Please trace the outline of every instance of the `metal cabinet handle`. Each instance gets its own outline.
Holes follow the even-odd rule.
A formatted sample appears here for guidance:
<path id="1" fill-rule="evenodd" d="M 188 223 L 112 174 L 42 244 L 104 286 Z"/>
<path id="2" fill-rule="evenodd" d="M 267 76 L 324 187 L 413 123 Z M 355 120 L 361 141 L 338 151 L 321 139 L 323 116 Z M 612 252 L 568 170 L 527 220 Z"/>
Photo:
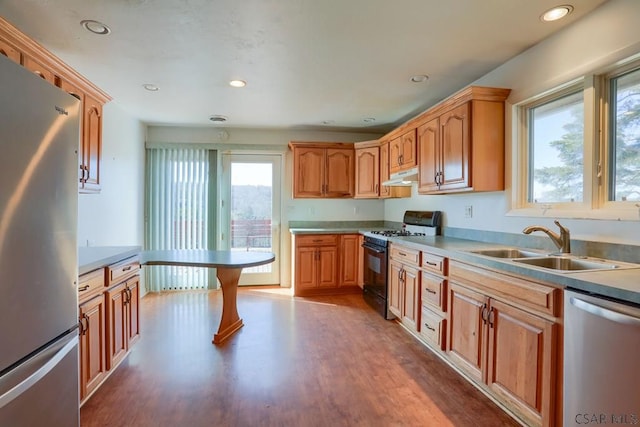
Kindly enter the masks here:
<path id="1" fill-rule="evenodd" d="M 429 262 L 430 261 L 425 261 L 425 262 L 427 265 L 437 267 L 438 265 L 437 263 Z"/>
<path id="2" fill-rule="evenodd" d="M 430 324 L 425 323 L 424 325 L 427 329 L 432 331 L 434 332 L 437 330 L 429 325 Z"/>
<path id="3" fill-rule="evenodd" d="M 494 312 L 495 314 L 494 308 L 492 307 L 489 312 L 488 317 L 488 321 L 490 328 L 494 328 L 495 318 Z"/>
<path id="4" fill-rule="evenodd" d="M 437 294 L 437 292 L 432 290 L 428 288 L 425 288 L 426 291 L 431 294 L 435 294 L 433 295 Z"/>
<path id="5" fill-rule="evenodd" d="M 81 322 L 81 330 L 80 334 L 84 336 L 88 330 L 90 325 L 90 321 L 89 316 L 85 313 L 82 318 L 80 324 Z M 85 325 L 82 321 L 86 322 L 86 327 Z"/>
<path id="6" fill-rule="evenodd" d="M 483 304 L 481 311 L 481 317 L 484 323 L 486 324 L 488 319 L 488 316 L 487 303 Z"/>
<path id="7" fill-rule="evenodd" d="M 79 288 L 78 289 L 79 292 L 82 292 L 87 290 L 91 287 L 88 285 L 84 285 L 86 286 L 83 286 Z"/>
<path id="8" fill-rule="evenodd" d="M 123 268 L 122 267 L 122 271 L 127 271 L 131 270 L 132 267 L 133 266 L 129 265 L 127 266 Z"/>

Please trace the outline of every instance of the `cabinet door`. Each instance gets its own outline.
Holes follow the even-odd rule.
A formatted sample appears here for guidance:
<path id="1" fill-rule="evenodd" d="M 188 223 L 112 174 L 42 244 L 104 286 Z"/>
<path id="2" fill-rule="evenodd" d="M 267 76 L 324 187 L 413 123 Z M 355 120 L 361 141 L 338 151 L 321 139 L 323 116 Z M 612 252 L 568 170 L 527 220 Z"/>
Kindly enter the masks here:
<path id="1" fill-rule="evenodd" d="M 419 127 L 417 132 L 419 159 L 419 176 L 418 191 L 422 193 L 427 192 L 438 191 L 438 175 L 440 171 L 441 157 L 439 119 L 436 118 Z"/>
<path id="2" fill-rule="evenodd" d="M 549 420 L 555 398 L 555 365 L 554 361 L 557 324 L 492 299 L 489 317 L 489 349 L 487 373 L 487 383 L 494 392 L 505 400 L 518 407 L 520 411 L 537 425 L 541 425 L 543 420 Z"/>
<path id="3" fill-rule="evenodd" d="M 139 323 L 139 276 L 134 276 L 126 282 L 127 303 L 126 307 L 127 321 L 127 341 L 128 339 L 127 347 L 130 348 L 133 343 L 138 340 L 140 336 Z"/>
<path id="4" fill-rule="evenodd" d="M 395 260 L 389 260 L 389 271 L 388 282 L 389 286 L 388 291 L 388 297 L 389 311 L 399 318 L 402 318 L 402 304 L 403 302 L 401 296 L 403 294 L 402 285 L 402 280 L 401 278 L 403 270 L 403 265 Z"/>
<path id="5" fill-rule="evenodd" d="M 301 147 L 294 150 L 294 197 L 322 197 L 324 188 L 325 150 L 321 148 L 307 148 Z"/>
<path id="6" fill-rule="evenodd" d="M 87 301 L 79 306 L 79 311 L 80 323 L 82 326 L 80 333 L 80 398 L 83 399 L 89 395 L 100 383 L 106 373 L 105 326 L 105 303 L 104 296 L 102 293 L 97 296 Z"/>
<path id="7" fill-rule="evenodd" d="M 380 160 L 379 165 L 379 180 L 380 184 L 379 189 L 379 197 L 383 198 L 391 196 L 391 191 L 390 187 L 381 185 L 382 182 L 389 180 L 390 174 L 390 163 L 389 143 L 385 142 L 379 146 L 379 154 Z"/>
<path id="8" fill-rule="evenodd" d="M 402 152 L 402 137 L 397 137 L 389 142 L 389 163 L 390 173 L 394 173 L 400 171 L 402 168 L 401 156 Z"/>
<path id="9" fill-rule="evenodd" d="M 354 193 L 354 183 L 355 179 L 354 166 L 354 150 L 350 149 L 326 149 L 325 193 L 324 197 L 353 197 Z"/>
<path id="10" fill-rule="evenodd" d="M 125 291 L 125 283 L 110 288 L 106 293 L 107 305 L 107 369 L 113 369 L 121 359 L 126 355 L 127 349 L 128 336 L 127 313 L 127 299 Z"/>
<path id="11" fill-rule="evenodd" d="M 338 250 L 337 246 L 324 246 L 316 248 L 318 263 L 318 287 L 336 287 L 337 285 L 339 263 L 338 262 Z"/>
<path id="12" fill-rule="evenodd" d="M 420 276 L 418 270 L 411 267 L 405 266 L 403 274 L 403 283 L 404 287 L 402 296 L 403 300 L 402 321 L 405 325 L 414 330 L 419 331 L 419 318 L 421 309 L 420 292 Z"/>
<path id="13" fill-rule="evenodd" d="M 478 381 L 484 380 L 482 375 L 484 362 L 486 355 L 486 342 L 483 315 L 488 304 L 488 298 L 478 293 L 452 283 L 449 287 L 449 316 L 447 340 L 447 352 L 453 362 L 459 367 L 464 370 L 472 377 Z"/>
<path id="14" fill-rule="evenodd" d="M 440 178 L 440 190 L 460 189 L 472 186 L 470 179 L 470 142 L 469 121 L 470 103 L 466 103 L 449 111 L 440 116 L 442 155 L 442 174 Z"/>
<path id="15" fill-rule="evenodd" d="M 56 83 L 56 76 L 53 71 L 52 71 L 43 65 L 39 62 L 28 56 L 24 56 L 23 61 L 23 66 L 34 73 L 39 76 L 53 85 L 57 84 Z"/>
<path id="16" fill-rule="evenodd" d="M 21 53 L 16 49 L 12 46 L 6 42 L 0 39 L 0 54 L 5 56 L 19 64 L 21 63 Z"/>
<path id="17" fill-rule="evenodd" d="M 416 129 L 412 129 L 412 130 L 402 135 L 401 140 L 401 163 L 402 169 L 406 169 L 417 165 L 417 157 L 416 134 Z"/>
<path id="18" fill-rule="evenodd" d="M 367 148 L 357 149 L 355 153 L 356 159 L 356 171 L 355 198 L 377 198 L 380 178 L 379 175 L 379 147 L 371 147 Z"/>
<path id="19" fill-rule="evenodd" d="M 85 95 L 84 110 L 82 148 L 82 164 L 84 167 L 82 179 L 83 189 L 88 192 L 97 192 L 100 188 L 100 162 L 102 139 L 102 105 L 97 101 L 88 95 Z"/>
<path id="20" fill-rule="evenodd" d="M 341 279 L 338 284 L 338 286 L 358 286 L 359 268 L 359 258 L 358 258 L 360 246 L 359 242 L 360 240 L 359 235 L 353 234 L 355 235 L 341 235 L 341 252 L 340 256 L 341 260 Z"/>
<path id="21" fill-rule="evenodd" d="M 296 273 L 295 284 L 296 288 L 305 289 L 317 287 L 317 274 L 316 247 L 296 247 L 296 262 L 295 269 Z"/>

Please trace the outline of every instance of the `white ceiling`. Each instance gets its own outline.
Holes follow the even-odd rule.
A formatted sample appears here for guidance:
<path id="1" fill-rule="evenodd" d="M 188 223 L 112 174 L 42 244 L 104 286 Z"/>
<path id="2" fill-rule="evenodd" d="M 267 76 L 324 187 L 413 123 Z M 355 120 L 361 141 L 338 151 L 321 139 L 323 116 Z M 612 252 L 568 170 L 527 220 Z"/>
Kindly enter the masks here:
<path id="1" fill-rule="evenodd" d="M 229 117 L 224 127 L 254 127 L 368 131 L 386 131 L 407 120 L 597 7 L 606 0 L 571 0 L 575 11 L 566 19 L 552 23 L 540 22 L 540 14 L 563 0 L 112 0 L 0 0 L 0 14 L 112 96 L 119 106 L 145 123 L 190 126 L 214 126 L 208 118 L 215 113 Z M 79 25 L 82 19 L 100 20 L 111 28 L 111 34 L 102 37 L 88 32 Z M 417 73 L 431 76 L 426 83 L 410 83 L 409 78 Z M 229 79 L 247 80 L 245 89 L 229 87 Z M 149 83 L 159 86 L 159 92 L 147 92 L 142 85 Z M 368 117 L 376 118 L 372 124 L 362 121 Z"/>

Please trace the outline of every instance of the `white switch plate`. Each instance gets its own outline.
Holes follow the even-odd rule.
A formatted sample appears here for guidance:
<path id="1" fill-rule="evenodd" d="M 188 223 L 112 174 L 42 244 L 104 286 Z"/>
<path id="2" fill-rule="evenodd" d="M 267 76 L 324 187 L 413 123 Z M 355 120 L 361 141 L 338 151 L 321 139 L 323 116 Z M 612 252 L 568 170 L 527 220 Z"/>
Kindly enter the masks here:
<path id="1" fill-rule="evenodd" d="M 464 217 L 467 218 L 472 218 L 473 214 L 473 212 L 472 205 L 466 205 L 464 208 Z"/>

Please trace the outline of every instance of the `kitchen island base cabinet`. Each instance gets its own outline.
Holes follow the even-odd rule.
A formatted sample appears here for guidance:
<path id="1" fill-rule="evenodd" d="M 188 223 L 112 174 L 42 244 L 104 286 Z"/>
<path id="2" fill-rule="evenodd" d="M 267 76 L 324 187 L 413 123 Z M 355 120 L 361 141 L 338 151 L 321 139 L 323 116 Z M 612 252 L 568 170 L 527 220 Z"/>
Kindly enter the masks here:
<path id="1" fill-rule="evenodd" d="M 556 419 L 555 407 L 558 385 L 557 368 L 559 362 L 558 341 L 559 289 L 467 265 L 453 261 L 450 271 L 449 304 L 447 331 L 446 354 L 450 361 L 473 381 L 488 392 L 529 425 L 540 426 L 553 426 Z M 523 301 L 504 297 L 512 294 Z"/>

